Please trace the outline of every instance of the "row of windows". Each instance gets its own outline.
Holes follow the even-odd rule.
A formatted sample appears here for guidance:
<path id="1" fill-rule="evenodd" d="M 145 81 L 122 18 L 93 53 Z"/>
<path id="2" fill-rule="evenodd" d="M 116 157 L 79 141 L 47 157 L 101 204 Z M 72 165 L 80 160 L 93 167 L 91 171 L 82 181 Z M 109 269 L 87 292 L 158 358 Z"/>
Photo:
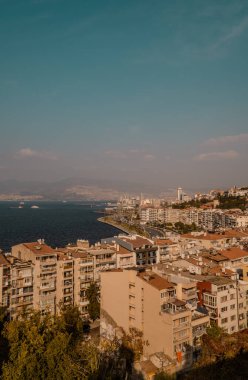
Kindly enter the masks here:
<path id="1" fill-rule="evenodd" d="M 221 312 L 225 312 L 228 311 L 228 306 L 223 307 L 221 308 Z M 230 310 L 234 310 L 236 306 L 237 305 L 234 304 L 230 305 Z M 239 304 L 242 305 L 244 304 Z"/>
<path id="2" fill-rule="evenodd" d="M 221 319 L 221 324 L 224 324 L 228 322 L 228 318 L 226 317 Z M 232 315 L 230 318 L 230 321 L 232 321 L 236 320 L 236 315 Z"/>
<path id="3" fill-rule="evenodd" d="M 226 296 L 222 296 L 221 299 L 221 303 L 226 302 L 228 299 L 228 297 Z M 230 300 L 235 299 L 235 297 L 236 299 L 235 294 L 231 294 L 230 296 Z"/>

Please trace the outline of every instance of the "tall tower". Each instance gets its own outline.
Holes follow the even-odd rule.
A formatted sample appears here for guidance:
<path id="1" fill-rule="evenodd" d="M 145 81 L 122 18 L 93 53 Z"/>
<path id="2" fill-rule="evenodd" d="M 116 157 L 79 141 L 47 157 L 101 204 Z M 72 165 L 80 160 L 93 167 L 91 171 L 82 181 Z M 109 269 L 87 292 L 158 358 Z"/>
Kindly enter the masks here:
<path id="1" fill-rule="evenodd" d="M 183 199 L 183 189 L 180 187 L 178 187 L 177 192 L 177 200 L 181 202 Z"/>

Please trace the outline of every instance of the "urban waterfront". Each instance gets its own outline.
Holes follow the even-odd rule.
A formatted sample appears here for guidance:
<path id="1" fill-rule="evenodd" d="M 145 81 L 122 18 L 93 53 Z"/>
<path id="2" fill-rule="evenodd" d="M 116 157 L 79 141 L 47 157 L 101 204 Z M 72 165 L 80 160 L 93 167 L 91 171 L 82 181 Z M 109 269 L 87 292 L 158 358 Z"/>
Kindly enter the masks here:
<path id="1" fill-rule="evenodd" d="M 111 226 L 98 221 L 100 210 L 105 206 L 100 203 L 92 205 L 86 202 L 36 202 L 26 202 L 22 205 L 18 202 L 0 202 L 0 250 L 9 251 L 11 246 L 23 242 L 35 241 L 40 238 L 45 239 L 46 243 L 54 247 L 60 247 L 70 243 L 76 242 L 77 239 L 87 239 L 92 243 L 98 242 L 101 238 L 113 236 L 121 231 Z M 36 204 L 39 208 L 30 208 Z"/>

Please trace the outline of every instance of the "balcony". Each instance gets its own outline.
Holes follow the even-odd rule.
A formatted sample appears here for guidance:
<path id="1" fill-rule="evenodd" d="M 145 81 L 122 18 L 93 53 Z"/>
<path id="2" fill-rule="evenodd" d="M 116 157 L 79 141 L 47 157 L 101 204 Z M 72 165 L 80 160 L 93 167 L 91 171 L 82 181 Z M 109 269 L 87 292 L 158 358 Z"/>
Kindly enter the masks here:
<path id="1" fill-rule="evenodd" d="M 69 272 L 64 272 L 64 278 L 72 277 L 73 276 L 73 272 L 71 271 Z"/>
<path id="2" fill-rule="evenodd" d="M 172 314 L 181 313 L 185 311 L 187 311 L 187 309 L 185 306 L 185 302 L 181 301 L 177 299 L 173 299 L 175 300 L 172 300 L 167 303 L 162 305 L 161 311 L 163 314 L 163 312 Z"/>
<path id="3" fill-rule="evenodd" d="M 108 264 L 113 264 L 117 261 L 113 258 L 112 257 L 108 258 L 105 258 L 101 259 L 97 258 L 96 260 L 96 264 L 106 264 L 110 263 Z"/>
<path id="4" fill-rule="evenodd" d="M 54 290 L 56 286 L 55 283 L 49 283 L 51 284 L 46 284 L 40 285 L 40 290 Z"/>
<path id="5" fill-rule="evenodd" d="M 57 263 L 56 259 L 41 259 L 40 264 L 42 265 L 40 266 L 45 265 L 49 265 L 53 264 L 51 265 L 56 265 Z"/>
<path id="6" fill-rule="evenodd" d="M 181 323 L 177 325 L 173 326 L 173 331 L 176 332 L 186 328 L 187 326 L 188 328 L 190 324 L 189 321 L 187 321 L 182 323 Z"/>
<path id="7" fill-rule="evenodd" d="M 93 268 L 86 270 L 80 270 L 80 274 L 91 273 L 93 273 Z"/>
<path id="8" fill-rule="evenodd" d="M 205 334 L 206 332 L 206 327 L 200 328 L 202 327 L 197 327 L 197 328 L 192 330 L 193 339 L 194 338 L 198 338 Z"/>
<path id="9" fill-rule="evenodd" d="M 11 305 L 16 305 L 20 306 L 29 304 L 33 303 L 33 297 L 29 296 L 25 297 L 18 297 L 20 298 L 11 299 Z"/>
<path id="10" fill-rule="evenodd" d="M 80 261 L 80 266 L 84 266 L 82 267 L 87 266 L 93 266 L 93 261 L 91 260 L 87 260 L 89 261 L 81 262 Z"/>
<path id="11" fill-rule="evenodd" d="M 81 299 L 79 303 L 80 303 L 80 306 L 87 306 L 89 302 L 88 299 L 82 298 L 84 299 Z"/>
<path id="12" fill-rule="evenodd" d="M 57 269 L 56 265 L 52 266 L 42 266 L 41 269 L 41 274 L 45 273 L 49 273 L 52 272 L 56 273 Z"/>
<path id="13" fill-rule="evenodd" d="M 70 266 L 69 264 L 65 264 L 63 268 L 65 270 L 72 270 L 73 268 L 72 263 Z"/>
<path id="14" fill-rule="evenodd" d="M 93 281 L 93 275 L 81 275 L 80 277 L 80 281 L 81 280 L 86 282 Z"/>

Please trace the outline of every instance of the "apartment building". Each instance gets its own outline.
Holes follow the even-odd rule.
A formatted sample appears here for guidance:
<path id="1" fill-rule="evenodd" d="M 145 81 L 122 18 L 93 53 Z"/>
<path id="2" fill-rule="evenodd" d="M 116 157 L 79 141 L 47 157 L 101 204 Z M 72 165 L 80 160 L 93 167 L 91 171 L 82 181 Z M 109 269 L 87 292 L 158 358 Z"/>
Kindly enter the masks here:
<path id="1" fill-rule="evenodd" d="M 49 310 L 53 315 L 56 311 L 56 302 L 57 304 L 56 294 L 57 261 L 57 254 L 55 250 L 45 244 L 43 240 L 39 240 L 38 242 L 26 243 L 19 244 L 12 247 L 12 256 L 13 256 L 22 261 L 28 262 L 32 263 L 33 285 L 33 309 L 42 311 L 40 313 L 45 313 Z"/>
<path id="2" fill-rule="evenodd" d="M 173 224 L 177 222 L 181 221 L 181 210 L 172 208 L 173 207 L 169 207 L 169 208 L 164 209 L 164 222 L 167 223 L 171 223 Z"/>
<path id="3" fill-rule="evenodd" d="M 219 252 L 219 254 L 225 258 L 226 260 L 222 262 L 222 266 L 226 268 L 233 269 L 241 269 L 243 264 L 248 264 L 248 251 L 242 249 L 238 247 L 231 247 L 226 249 Z"/>
<path id="4" fill-rule="evenodd" d="M 78 306 L 82 317 L 87 318 L 88 316 L 88 300 L 86 294 L 87 289 L 94 280 L 94 265 L 93 258 L 86 252 L 80 249 L 70 253 L 73 260 L 74 266 L 74 275 L 73 279 L 74 287 L 74 304 Z"/>
<path id="5" fill-rule="evenodd" d="M 12 319 L 16 318 L 19 314 L 26 313 L 33 309 L 33 303 L 34 299 L 33 294 L 33 268 L 31 262 L 27 262 L 19 260 L 14 257 L 8 257 L 10 264 L 11 262 L 10 273 L 11 285 L 9 309 L 10 313 L 10 318 Z"/>
<path id="6" fill-rule="evenodd" d="M 157 247 L 157 262 L 162 263 L 166 263 L 167 261 L 172 259 L 178 256 L 180 251 L 180 249 L 177 243 L 174 243 L 172 240 L 163 238 L 158 238 L 160 239 L 156 239 L 155 242 L 154 242 Z"/>
<path id="7" fill-rule="evenodd" d="M 88 254 L 92 257 L 93 261 L 94 275 L 94 280 L 99 282 L 100 278 L 100 272 L 103 270 L 112 269 L 116 268 L 116 250 L 112 248 L 102 248 L 101 245 L 96 245 L 96 246 L 87 250 Z"/>
<path id="8" fill-rule="evenodd" d="M 189 209 L 181 210 L 180 221 L 186 224 L 190 224 L 194 223 L 197 225 L 199 225 L 199 210 L 195 208 L 187 208 Z"/>
<path id="9" fill-rule="evenodd" d="M 56 289 L 56 295 L 57 309 L 57 313 L 59 313 L 59 309 L 63 306 L 74 305 L 74 263 L 73 259 L 71 255 L 67 255 L 63 252 L 57 252 L 57 264 Z M 52 287 L 55 285 L 52 283 L 48 284 L 48 286 Z"/>
<path id="10" fill-rule="evenodd" d="M 130 251 L 124 247 L 117 245 L 116 249 L 116 267 L 122 269 L 135 266 L 136 264 L 136 257 L 135 252 Z"/>
<path id="11" fill-rule="evenodd" d="M 141 266 L 146 265 L 155 264 L 157 261 L 157 247 L 152 240 L 143 237 L 138 235 L 120 236 L 119 234 L 119 236 L 115 238 L 115 242 L 121 247 L 125 248 L 131 252 L 134 252 L 135 256 L 135 265 Z"/>
<path id="12" fill-rule="evenodd" d="M 177 297 L 175 284 L 150 271 L 129 269 L 130 270 L 119 270 L 101 272 L 101 322 L 100 331 L 102 339 L 112 339 L 119 327 L 123 328 L 127 333 L 133 327 L 142 332 L 144 341 L 148 341 L 149 345 L 144 345 L 144 354 L 147 359 L 156 353 L 162 352 L 177 362 L 178 368 L 186 367 L 192 363 L 193 338 L 191 325 L 193 313 L 187 306 L 185 301 L 179 300 Z M 182 297 L 191 297 L 190 291 L 196 286 L 190 285 L 182 288 Z M 195 323 L 194 328 L 202 325 L 202 321 L 200 317 Z M 199 313 L 205 322 L 209 323 L 209 317 L 203 314 Z"/>
<path id="13" fill-rule="evenodd" d="M 188 280 L 183 280 L 180 278 L 175 279 L 174 277 L 173 283 L 175 283 L 176 291 L 177 298 L 182 301 L 185 302 L 186 306 L 192 311 L 197 309 L 197 303 L 198 299 L 197 292 L 197 286 L 195 282 L 187 281 Z"/>
<path id="14" fill-rule="evenodd" d="M 181 235 L 180 238 L 180 242 L 185 249 L 189 243 L 193 244 L 194 246 L 199 248 L 210 249 L 221 250 L 227 248 L 232 245 L 236 244 L 240 241 L 246 238 L 246 233 L 235 231 L 229 230 L 221 233 L 193 232 Z"/>
<path id="15" fill-rule="evenodd" d="M 159 210 L 158 208 L 146 207 L 140 209 L 140 218 L 142 223 L 155 222 L 159 220 Z"/>
<path id="16" fill-rule="evenodd" d="M 227 226 L 230 228 L 247 228 L 248 226 L 248 216 L 247 212 L 241 212 L 240 210 L 236 211 L 229 211 L 225 213 L 226 222 L 226 226 Z"/>
<path id="17" fill-rule="evenodd" d="M 232 333 L 238 331 L 247 327 L 246 302 L 246 291 L 238 281 L 234 281 L 223 277 L 216 276 L 214 277 L 206 277 L 206 281 L 198 282 L 197 286 L 199 291 L 199 303 L 208 310 L 211 322 L 216 324 L 224 329 L 228 333 Z"/>
<path id="18" fill-rule="evenodd" d="M 8 307 L 10 303 L 10 289 L 11 284 L 10 279 L 10 271 L 11 267 L 9 262 L 1 252 L 0 255 L 0 306 Z"/>
<path id="19" fill-rule="evenodd" d="M 199 210 L 198 215 L 198 225 L 205 229 L 205 230 L 212 231 L 222 227 L 225 227 L 225 215 L 223 211 L 214 209 L 209 209 L 205 210 Z"/>

